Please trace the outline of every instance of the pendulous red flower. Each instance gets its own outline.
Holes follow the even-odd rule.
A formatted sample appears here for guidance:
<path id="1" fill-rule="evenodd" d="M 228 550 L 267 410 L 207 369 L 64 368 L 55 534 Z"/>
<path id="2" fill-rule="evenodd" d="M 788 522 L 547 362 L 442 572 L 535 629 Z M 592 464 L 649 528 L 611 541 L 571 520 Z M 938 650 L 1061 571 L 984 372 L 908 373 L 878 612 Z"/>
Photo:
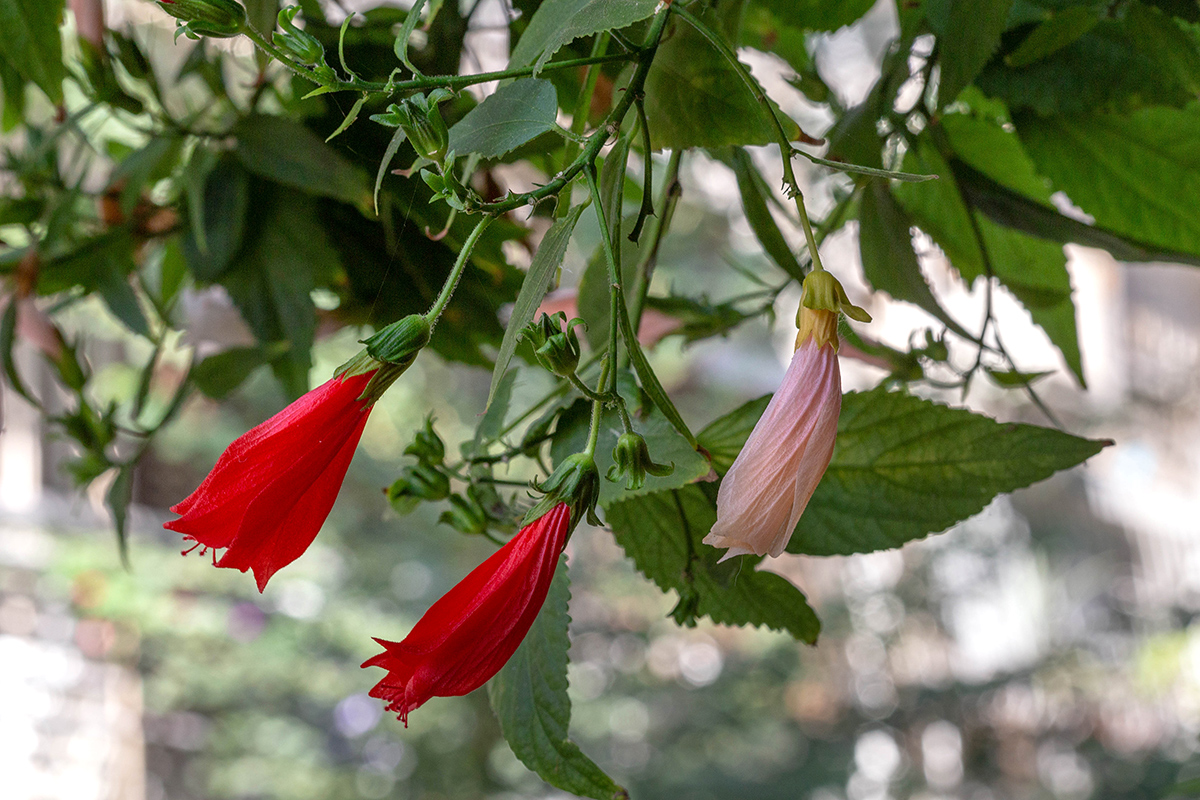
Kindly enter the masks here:
<path id="1" fill-rule="evenodd" d="M 408 714 L 434 696 L 460 696 L 480 687 L 503 667 L 526 636 L 546 598 L 560 556 L 572 526 L 571 506 L 561 501 L 522 530 L 433 605 L 401 643 L 375 640 L 386 649 L 361 665 L 383 667 L 388 673 L 371 691 L 370 696 L 387 700 L 387 710 L 396 713 L 407 726 Z"/>
<path id="2" fill-rule="evenodd" d="M 182 533 L 204 551 L 228 548 L 215 566 L 253 570 L 260 593 L 276 571 L 298 558 L 312 542 L 333 506 L 375 400 L 363 396 L 378 369 L 353 375 L 340 375 L 302 396 L 279 413 L 238 438 L 225 451 L 205 480 L 191 495 L 170 509 L 182 517 L 165 523 L 163 527 Z"/>

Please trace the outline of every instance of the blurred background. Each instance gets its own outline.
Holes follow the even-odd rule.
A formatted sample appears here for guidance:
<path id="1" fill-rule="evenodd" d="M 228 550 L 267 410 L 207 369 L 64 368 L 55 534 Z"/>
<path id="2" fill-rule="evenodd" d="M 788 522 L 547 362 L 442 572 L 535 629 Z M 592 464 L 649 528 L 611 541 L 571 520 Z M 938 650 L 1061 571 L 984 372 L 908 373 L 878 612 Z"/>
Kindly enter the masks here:
<path id="1" fill-rule="evenodd" d="M 637 573 L 605 530 L 581 527 L 571 540 L 573 739 L 638 798 L 1011 799 L 1160 798 L 1178 781 L 1200 777 L 1200 429 L 1196 399 L 1200 366 L 1200 274 L 1190 266 L 1118 264 L 1105 252 L 1068 246 L 1088 391 L 1080 390 L 1021 306 L 997 290 L 996 317 L 1023 370 L 1057 369 L 1037 387 L 1066 430 L 1118 443 L 1079 469 L 997 501 L 975 519 L 899 550 L 845 558 L 782 557 L 768 565 L 803 588 L 825 625 L 813 648 L 780 634 L 715 626 L 677 627 L 666 615 L 675 603 Z M 489 376 L 424 355 L 378 404 L 333 513 L 314 546 L 259 594 L 248 577 L 180 554 L 180 537 L 160 529 L 168 507 L 190 493 L 232 439 L 278 410 L 286 399 L 265 368 L 222 403 L 195 397 L 136 474 L 128 570 L 122 567 L 100 491 L 79 495 L 61 469 L 71 452 L 6 385 L 0 451 L 0 769 L 6 798 L 91 800 L 540 798 L 558 796 L 518 762 L 504 743 L 483 693 L 428 702 L 403 726 L 365 694 L 381 675 L 357 666 L 378 650 L 371 637 L 399 639 L 431 603 L 492 551 L 492 544 L 438 525 L 436 507 L 399 517 L 380 492 L 400 471 L 396 455 L 432 413 L 450 449 L 471 435 L 486 398 Z M 757 288 L 741 273 L 771 270 L 742 214 L 733 172 L 697 154 L 683 160 L 683 196 L 654 280 L 721 299 Z M 790 356 L 798 291 L 781 295 L 773 328 L 760 319 L 692 347 L 669 335 L 653 351 L 654 364 L 694 429 L 777 386 Z M 894 5 L 884 1 L 853 27 L 814 38 L 816 63 L 847 106 L 863 99 L 895 28 Z M 875 318 L 868 335 L 899 346 L 934 321 L 913 307 L 864 293 L 853 225 L 828 239 L 824 260 Z M 126 392 L 146 354 L 99 303 L 76 307 L 73 332 L 85 332 L 98 392 Z M 239 343 L 240 317 L 219 286 L 187 297 L 193 346 L 211 351 Z M 110 25 L 132 23 L 154 57 L 177 63 L 170 22 L 147 2 L 107 2 Z M 944 306 L 959 320 L 983 319 L 984 288 L 963 286 L 930 243 L 922 265 Z M 969 396 L 940 396 L 1007 420 L 1051 423 L 1021 395 L 976 380 Z M 778 76 L 782 66 L 762 56 L 753 66 L 786 111 L 817 135 L 829 124 Z M 470 35 L 479 70 L 503 65 L 506 41 L 500 4 Z M 317 343 L 313 385 L 358 350 L 356 332 L 345 329 Z M 582 222 L 564 265 L 563 286 L 577 283 L 598 236 Z M 846 388 L 870 388 L 886 373 L 843 356 Z M 818 215 L 837 184 L 827 174 L 809 173 L 806 194 Z M 28 381 L 36 385 L 40 360 L 18 349 Z M 776 155 L 764 148 L 754 156 L 767 171 Z M 545 388 L 530 376 L 517 393 Z"/>

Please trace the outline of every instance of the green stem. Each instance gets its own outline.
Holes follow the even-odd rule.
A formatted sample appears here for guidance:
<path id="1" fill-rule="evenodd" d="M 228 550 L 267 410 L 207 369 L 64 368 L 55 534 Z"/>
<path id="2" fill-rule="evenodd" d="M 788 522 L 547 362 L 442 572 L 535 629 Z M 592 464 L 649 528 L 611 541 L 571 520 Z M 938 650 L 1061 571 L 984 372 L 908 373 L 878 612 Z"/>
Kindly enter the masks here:
<path id="1" fill-rule="evenodd" d="M 598 392 L 592 390 L 579 378 L 577 374 L 573 373 L 567 379 L 588 399 L 597 402 L 605 402 L 610 399 L 608 395 Z"/>
<path id="2" fill-rule="evenodd" d="M 471 253 L 482 234 L 492 222 L 494 218 L 490 216 L 483 216 L 475 227 L 460 250 L 456 261 L 440 292 L 439 296 L 425 316 L 432 329 L 439 319 L 450 299 L 462 275 Z"/>
<path id="3" fill-rule="evenodd" d="M 578 97 L 574 111 L 570 131 L 578 138 L 567 143 L 564 149 L 563 166 L 565 167 L 571 164 L 578 154 L 579 145 L 576 143 L 581 139 L 587 124 L 588 117 L 601 70 L 598 65 L 593 65 L 588 68 L 583 86 Z M 604 54 L 610 36 L 605 32 L 596 37 L 590 57 L 597 58 Z M 566 205 L 560 205 L 561 213 L 566 214 Z"/>
<path id="4" fill-rule="evenodd" d="M 598 400 L 593 402 L 590 424 L 588 442 L 585 452 L 594 458 L 598 440 L 600 424 L 604 403 Z M 597 386 L 602 389 L 610 372 L 616 373 L 611 367 L 611 359 L 602 366 Z"/>
<path id="5" fill-rule="evenodd" d="M 623 285 L 621 273 L 619 249 L 613 247 L 611 231 L 601 200 L 594 162 L 585 166 L 584 173 L 597 217 L 602 245 L 609 273 L 610 289 L 610 305 L 609 342 L 606 365 L 609 369 L 611 382 L 611 392 L 616 393 L 616 359 L 618 351 L 618 304 L 623 295 Z"/>
<path id="6" fill-rule="evenodd" d="M 641 319 L 663 238 L 668 229 L 681 193 L 681 187 L 678 179 L 682 151 L 676 150 L 671 153 L 666 169 L 667 174 L 662 189 L 658 216 L 654 217 L 650 234 L 650 245 L 637 267 L 630 314 L 632 327 L 639 331 Z M 647 155 L 647 166 L 651 156 Z"/>

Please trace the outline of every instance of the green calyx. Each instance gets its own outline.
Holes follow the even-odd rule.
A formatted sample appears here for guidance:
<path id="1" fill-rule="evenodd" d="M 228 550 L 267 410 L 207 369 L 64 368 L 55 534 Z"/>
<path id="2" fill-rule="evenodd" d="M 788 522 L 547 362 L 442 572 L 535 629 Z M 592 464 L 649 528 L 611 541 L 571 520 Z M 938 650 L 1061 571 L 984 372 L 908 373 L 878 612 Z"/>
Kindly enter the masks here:
<path id="1" fill-rule="evenodd" d="M 296 27 L 292 22 L 300 11 L 300 6 L 288 6 L 279 11 L 277 18 L 277 23 L 281 31 L 274 32 L 272 36 L 274 43 L 282 49 L 290 53 L 303 63 L 313 65 L 324 62 L 324 47 L 316 38 L 307 32 Z"/>
<path id="2" fill-rule="evenodd" d="M 842 284 L 830 273 L 823 269 L 814 269 L 804 279 L 802 292 L 801 307 L 817 311 L 824 311 L 843 314 L 859 322 L 870 322 L 871 318 L 867 311 L 850 303 Z"/>
<path id="3" fill-rule="evenodd" d="M 615 482 L 622 476 L 626 476 L 626 489 L 632 491 L 640 490 L 644 485 L 647 474 L 657 477 L 663 477 L 672 474 L 675 468 L 673 463 L 668 465 L 655 463 L 651 458 L 646 441 L 641 435 L 633 432 L 628 432 L 620 436 L 613 451 L 614 465 L 610 468 L 606 476 L 607 480 Z"/>
<path id="4" fill-rule="evenodd" d="M 568 377 L 574 374 L 580 359 L 580 344 L 573 329 L 582 324 L 586 329 L 586 323 L 578 317 L 567 322 L 565 312 L 558 312 L 553 315 L 543 313 L 539 321 L 531 324 L 522 331 L 522 335 L 531 342 L 535 349 L 535 354 L 540 364 L 550 372 L 560 377 Z"/>
<path id="5" fill-rule="evenodd" d="M 428 344 L 431 338 L 432 326 L 425 316 L 420 314 L 411 314 L 387 326 L 372 336 L 360 342 L 365 345 L 367 353 L 377 361 L 393 364 L 400 364 L 412 357 Z"/>
<path id="6" fill-rule="evenodd" d="M 239 35 L 245 28 L 247 20 L 245 10 L 242 5 L 234 0 L 159 0 L 158 6 L 179 21 L 176 33 L 176 39 L 181 33 L 192 39 L 199 39 L 201 35 L 216 38 L 227 38 Z"/>
<path id="7" fill-rule="evenodd" d="M 561 503 L 569 504 L 571 511 L 571 525 L 575 526 L 585 513 L 589 523 L 598 527 L 601 523 L 595 513 L 595 506 L 599 497 L 599 474 L 593 457 L 587 453 L 576 453 L 561 462 L 551 475 L 541 485 L 533 484 L 536 490 L 545 494 L 527 513 L 522 524 L 527 526 Z"/>
<path id="8" fill-rule="evenodd" d="M 400 477 L 386 489 L 386 497 L 399 514 L 409 514 L 422 501 L 436 501 L 445 499 L 450 496 L 450 485 L 448 476 L 429 464 L 421 463 L 415 466 L 405 468 Z"/>

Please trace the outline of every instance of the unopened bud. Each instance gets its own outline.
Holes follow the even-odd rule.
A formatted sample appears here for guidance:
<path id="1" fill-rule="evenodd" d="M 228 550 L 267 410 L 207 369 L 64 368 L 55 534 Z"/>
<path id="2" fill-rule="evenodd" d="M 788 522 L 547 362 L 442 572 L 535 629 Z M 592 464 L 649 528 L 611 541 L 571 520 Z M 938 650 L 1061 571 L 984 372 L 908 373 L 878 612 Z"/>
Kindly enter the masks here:
<path id="1" fill-rule="evenodd" d="M 384 363 L 401 364 L 408 360 L 429 343 L 431 335 L 431 325 L 423 315 L 412 314 L 387 326 L 372 336 L 360 342 L 366 346 L 367 353 L 373 358 Z"/>
<path id="2" fill-rule="evenodd" d="M 435 501 L 444 499 L 450 495 L 450 486 L 448 477 L 438 470 L 427 464 L 419 464 L 414 467 L 406 468 L 401 477 L 387 488 L 386 493 L 388 499 L 399 513 L 408 514 L 422 501 Z"/>
<path id="3" fill-rule="evenodd" d="M 422 93 L 414 94 L 398 104 L 390 104 L 384 114 L 371 116 L 372 120 L 391 127 L 400 127 L 419 155 L 439 165 L 447 158 L 448 131 L 438 108 L 439 103 L 453 95 L 449 90 L 435 89 L 427 97 Z"/>
<path id="4" fill-rule="evenodd" d="M 647 474 L 657 477 L 663 477 L 672 474 L 674 470 L 674 464 L 667 465 L 655 463 L 652 459 L 645 439 L 639 433 L 627 432 L 619 438 L 613 452 L 614 466 L 610 468 L 606 476 L 609 481 L 615 481 L 622 476 L 626 476 L 626 489 L 632 491 L 640 490 L 644 485 Z"/>
<path id="5" fill-rule="evenodd" d="M 182 33 L 193 39 L 198 39 L 201 35 L 217 38 L 226 38 L 236 36 L 242 32 L 246 24 L 246 12 L 242 5 L 234 0 L 158 0 L 159 7 L 179 21 L 176 36 Z"/>
<path id="6" fill-rule="evenodd" d="M 451 508 L 440 515 L 439 521 L 448 524 L 455 529 L 466 534 L 484 534 L 487 530 L 489 521 L 486 511 L 475 498 L 458 495 L 452 495 L 450 499 Z"/>
<path id="7" fill-rule="evenodd" d="M 407 455 L 413 455 L 425 463 L 439 464 L 444 460 L 445 452 L 444 443 L 434 430 L 432 417 L 426 417 L 425 429 L 417 432 L 412 443 L 407 446 L 403 452 Z"/>
<path id="8" fill-rule="evenodd" d="M 523 333 L 535 348 L 535 354 L 540 364 L 550 372 L 561 377 L 567 377 L 574 374 L 580 360 L 580 345 L 573 328 L 579 325 L 587 326 L 582 319 L 573 319 L 567 322 L 564 312 L 558 312 L 553 315 L 543 314 L 539 321 L 526 327 Z"/>
<path id="9" fill-rule="evenodd" d="M 324 60 L 324 47 L 316 38 L 306 31 L 298 28 L 292 22 L 300 10 L 300 6 L 288 6 L 279 11 L 277 18 L 277 24 L 282 30 L 273 33 L 273 40 L 276 45 L 292 54 L 301 62 L 307 64 L 316 64 Z"/>

